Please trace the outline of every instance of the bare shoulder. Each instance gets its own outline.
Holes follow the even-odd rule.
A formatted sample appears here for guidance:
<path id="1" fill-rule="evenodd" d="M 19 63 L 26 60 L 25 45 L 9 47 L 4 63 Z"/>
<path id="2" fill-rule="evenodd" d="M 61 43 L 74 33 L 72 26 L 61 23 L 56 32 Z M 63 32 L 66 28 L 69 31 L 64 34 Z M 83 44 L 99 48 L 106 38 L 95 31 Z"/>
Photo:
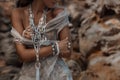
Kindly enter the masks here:
<path id="1" fill-rule="evenodd" d="M 14 8 L 12 11 L 12 15 L 15 14 L 13 15 L 17 14 L 21 14 L 23 10 L 22 8 Z"/>
<path id="2" fill-rule="evenodd" d="M 64 8 L 55 8 L 53 13 L 54 13 L 55 16 L 62 12 L 63 10 L 64 12 Z"/>
<path id="3" fill-rule="evenodd" d="M 15 18 L 20 19 L 21 14 L 22 16 L 23 10 L 22 8 L 14 8 L 12 11 L 11 17 L 12 19 Z"/>
<path id="4" fill-rule="evenodd" d="M 22 34 L 23 28 L 22 23 L 23 9 L 24 8 L 15 8 L 12 12 L 11 17 L 12 27 L 13 27 L 21 34 Z"/>

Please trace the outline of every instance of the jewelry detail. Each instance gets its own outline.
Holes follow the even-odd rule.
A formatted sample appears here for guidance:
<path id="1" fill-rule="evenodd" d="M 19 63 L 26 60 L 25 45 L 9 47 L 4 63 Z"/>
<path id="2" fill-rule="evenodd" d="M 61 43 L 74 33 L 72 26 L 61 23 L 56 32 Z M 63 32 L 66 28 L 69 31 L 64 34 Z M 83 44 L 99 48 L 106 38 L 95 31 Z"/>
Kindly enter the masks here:
<path id="1" fill-rule="evenodd" d="M 54 56 L 56 52 L 55 45 L 55 44 L 52 44 L 52 48 L 53 54 Z"/>
<path id="2" fill-rule="evenodd" d="M 30 25 L 31 27 L 33 32 L 32 39 L 35 51 L 36 59 L 35 67 L 36 69 L 36 80 L 40 80 L 40 69 L 41 65 L 40 67 L 41 63 L 40 65 L 39 54 L 40 50 L 41 42 L 43 42 L 47 41 L 46 32 L 46 18 L 47 10 L 44 10 L 42 16 L 39 20 L 39 22 L 37 26 L 34 24 L 34 15 L 33 14 L 31 5 L 30 4 L 29 12 L 30 14 L 29 19 Z"/>
<path id="3" fill-rule="evenodd" d="M 25 37 L 25 34 L 26 30 L 23 30 L 22 36 Z"/>
<path id="4" fill-rule="evenodd" d="M 71 49 L 71 43 L 69 41 L 67 44 L 68 49 Z"/>
<path id="5" fill-rule="evenodd" d="M 60 51 L 59 47 L 58 42 L 53 42 L 52 47 L 53 55 L 59 55 Z"/>
<path id="6" fill-rule="evenodd" d="M 56 43 L 57 52 L 56 55 L 59 55 L 60 51 L 59 47 L 58 42 L 54 42 Z"/>

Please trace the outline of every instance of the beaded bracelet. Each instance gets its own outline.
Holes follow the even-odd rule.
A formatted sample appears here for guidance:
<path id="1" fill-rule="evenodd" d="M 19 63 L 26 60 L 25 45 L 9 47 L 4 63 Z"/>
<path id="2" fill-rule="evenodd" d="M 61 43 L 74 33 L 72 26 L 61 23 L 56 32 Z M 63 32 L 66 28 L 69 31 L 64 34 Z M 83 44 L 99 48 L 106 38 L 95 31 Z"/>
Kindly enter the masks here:
<path id="1" fill-rule="evenodd" d="M 53 56 L 54 55 L 59 55 L 60 52 L 58 43 L 57 42 L 53 42 L 52 45 Z"/>
<path id="2" fill-rule="evenodd" d="M 54 56 L 56 52 L 55 49 L 55 44 L 52 44 L 52 48 L 53 54 Z"/>

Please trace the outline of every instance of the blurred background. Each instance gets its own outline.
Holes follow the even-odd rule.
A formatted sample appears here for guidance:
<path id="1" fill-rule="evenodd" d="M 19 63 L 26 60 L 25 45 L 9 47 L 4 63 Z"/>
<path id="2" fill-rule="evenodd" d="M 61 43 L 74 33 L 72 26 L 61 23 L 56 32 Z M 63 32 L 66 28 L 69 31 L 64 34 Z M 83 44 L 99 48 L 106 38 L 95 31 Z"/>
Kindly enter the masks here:
<path id="1" fill-rule="evenodd" d="M 120 0 L 62 0 L 64 5 L 66 6 L 70 14 L 69 17 L 70 22 L 69 26 L 71 33 L 72 40 L 73 52 L 70 58 L 71 59 L 64 59 L 68 65 L 72 73 L 72 75 L 74 80 L 120 80 Z M 13 79 L 17 80 L 17 77 L 22 65 L 22 61 L 21 63 L 18 56 L 16 53 L 12 35 L 10 33 L 11 27 L 12 29 L 11 20 L 11 14 L 12 10 L 16 7 L 16 1 L 18 0 L 0 0 L 0 80 L 13 80 Z"/>

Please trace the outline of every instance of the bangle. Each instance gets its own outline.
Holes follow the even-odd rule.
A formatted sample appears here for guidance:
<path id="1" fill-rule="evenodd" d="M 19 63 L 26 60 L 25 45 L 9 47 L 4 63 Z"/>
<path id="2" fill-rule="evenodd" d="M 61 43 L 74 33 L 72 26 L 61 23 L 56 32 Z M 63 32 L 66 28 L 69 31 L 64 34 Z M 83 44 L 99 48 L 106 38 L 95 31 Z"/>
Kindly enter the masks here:
<path id="1" fill-rule="evenodd" d="M 57 51 L 56 55 L 59 55 L 60 51 L 59 47 L 58 42 L 55 42 Z"/>
<path id="2" fill-rule="evenodd" d="M 54 55 L 59 55 L 60 51 L 59 46 L 57 42 L 53 42 L 52 45 L 53 56 Z"/>

